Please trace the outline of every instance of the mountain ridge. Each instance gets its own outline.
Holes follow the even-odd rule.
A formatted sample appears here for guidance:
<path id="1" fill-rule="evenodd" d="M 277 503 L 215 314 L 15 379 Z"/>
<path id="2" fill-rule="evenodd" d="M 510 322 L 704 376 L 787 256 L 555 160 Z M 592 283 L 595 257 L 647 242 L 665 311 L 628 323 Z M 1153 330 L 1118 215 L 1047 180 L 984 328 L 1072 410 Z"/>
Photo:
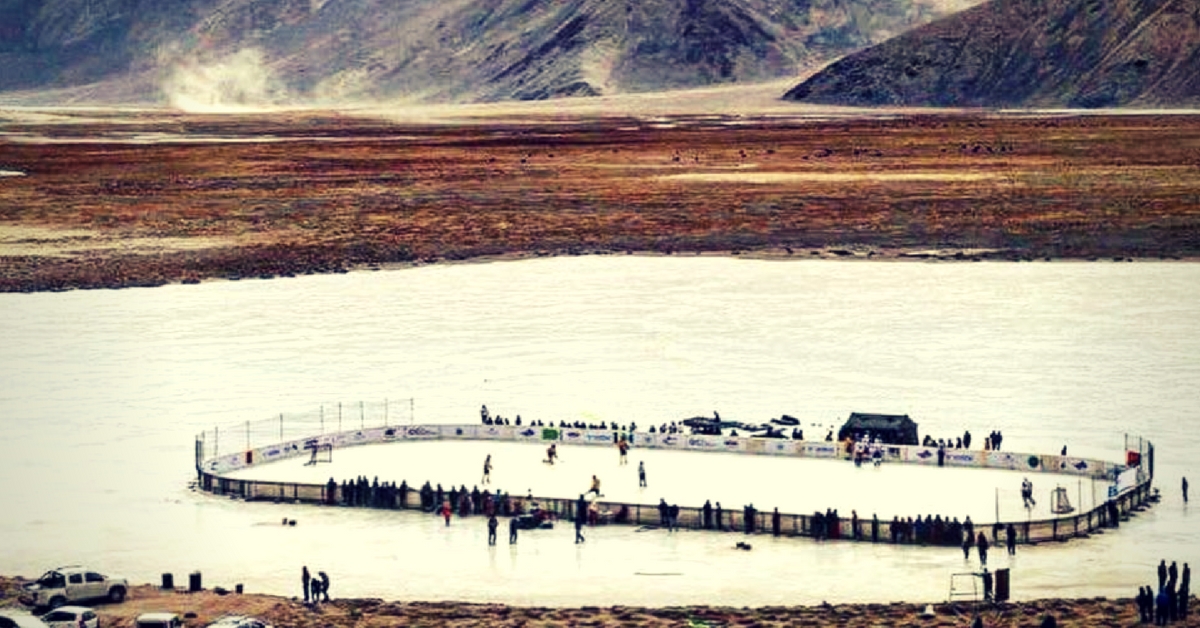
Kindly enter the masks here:
<path id="1" fill-rule="evenodd" d="M 1188 0 L 994 0 L 917 28 L 893 39 L 842 58 L 788 91 L 784 98 L 817 104 L 976 107 L 1063 107 L 1076 108 L 1200 106 L 1200 3 Z"/>
<path id="2" fill-rule="evenodd" d="M 0 23 L 20 25 L 0 30 L 0 91 L 57 89 L 64 95 L 104 101 L 151 102 L 181 98 L 189 101 L 306 99 L 312 101 L 396 98 L 427 102 L 465 102 L 544 99 L 757 82 L 802 75 L 831 60 L 979 0 L 413 0 L 401 3 L 385 0 L 0 0 Z M 149 93 L 155 84 L 166 86 L 162 93 Z"/>

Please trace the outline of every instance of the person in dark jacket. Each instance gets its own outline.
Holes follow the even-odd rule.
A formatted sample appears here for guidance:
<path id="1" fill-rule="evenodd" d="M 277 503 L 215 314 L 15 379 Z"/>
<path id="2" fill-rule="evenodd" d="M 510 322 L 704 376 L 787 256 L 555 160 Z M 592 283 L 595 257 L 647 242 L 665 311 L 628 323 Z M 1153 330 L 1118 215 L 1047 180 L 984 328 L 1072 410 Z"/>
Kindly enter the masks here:
<path id="1" fill-rule="evenodd" d="M 981 563 L 981 565 L 986 566 L 987 562 L 987 555 L 989 543 L 984 532 L 979 532 L 976 543 Z"/>

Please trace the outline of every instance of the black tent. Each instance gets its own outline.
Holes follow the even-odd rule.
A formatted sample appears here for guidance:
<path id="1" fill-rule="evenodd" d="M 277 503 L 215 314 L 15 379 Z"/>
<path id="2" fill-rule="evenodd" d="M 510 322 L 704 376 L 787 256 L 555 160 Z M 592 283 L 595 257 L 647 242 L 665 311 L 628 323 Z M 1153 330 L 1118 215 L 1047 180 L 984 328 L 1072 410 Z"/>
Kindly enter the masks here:
<path id="1" fill-rule="evenodd" d="M 856 441 L 863 435 L 867 435 L 869 439 L 873 440 L 877 437 L 887 444 L 906 445 L 919 445 L 917 425 L 908 415 L 895 415 L 860 413 L 852 413 L 845 424 L 840 428 L 837 437 L 839 441 L 848 438 Z"/>

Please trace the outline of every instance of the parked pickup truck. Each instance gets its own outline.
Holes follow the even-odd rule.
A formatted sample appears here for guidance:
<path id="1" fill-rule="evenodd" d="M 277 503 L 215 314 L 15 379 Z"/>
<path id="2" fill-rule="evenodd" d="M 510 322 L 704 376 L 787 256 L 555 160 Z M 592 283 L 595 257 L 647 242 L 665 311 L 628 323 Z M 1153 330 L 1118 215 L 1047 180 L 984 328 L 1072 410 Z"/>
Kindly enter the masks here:
<path id="1" fill-rule="evenodd" d="M 36 581 L 25 585 L 20 601 L 28 606 L 53 609 L 64 605 L 102 599 L 116 604 L 124 600 L 128 590 L 128 584 L 125 578 L 111 578 L 80 566 L 65 566 L 48 571 Z"/>

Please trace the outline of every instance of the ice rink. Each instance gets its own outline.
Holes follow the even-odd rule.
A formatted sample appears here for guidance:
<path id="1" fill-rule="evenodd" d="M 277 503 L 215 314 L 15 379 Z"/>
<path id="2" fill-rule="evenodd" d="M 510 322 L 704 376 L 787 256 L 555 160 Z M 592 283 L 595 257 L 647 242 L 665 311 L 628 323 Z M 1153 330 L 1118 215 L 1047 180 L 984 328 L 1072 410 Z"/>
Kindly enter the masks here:
<path id="1" fill-rule="evenodd" d="M 861 519 L 926 516 L 963 519 L 968 515 L 977 524 L 994 524 L 998 510 L 1002 521 L 1050 519 L 1051 490 L 1062 485 L 1076 510 L 1086 510 L 1106 494 L 1107 484 L 1078 476 L 886 462 L 877 467 L 868 463 L 856 467 L 851 461 L 780 456 L 633 448 L 622 466 L 615 446 L 558 445 L 559 459 L 555 465 L 545 464 L 546 445 L 510 442 L 445 440 L 380 444 L 339 448 L 332 453 L 332 462 L 309 465 L 307 456 L 261 465 L 229 474 L 236 478 L 319 484 L 364 476 L 373 481 L 406 483 L 417 489 L 427 480 L 435 486 L 500 489 L 514 496 L 573 498 L 589 489 L 593 474 L 601 481 L 602 501 L 657 505 L 660 499 L 685 507 L 701 507 L 707 499 L 729 511 L 752 505 L 760 511 L 802 515 L 833 508 L 845 519 L 855 510 Z M 1026 476 L 1034 483 L 1036 507 L 1025 510 L 1019 496 L 1020 483 Z M 490 484 L 482 484 L 483 462 L 490 453 L 493 466 Z M 637 468 L 644 461 L 648 487 L 639 488 Z"/>

